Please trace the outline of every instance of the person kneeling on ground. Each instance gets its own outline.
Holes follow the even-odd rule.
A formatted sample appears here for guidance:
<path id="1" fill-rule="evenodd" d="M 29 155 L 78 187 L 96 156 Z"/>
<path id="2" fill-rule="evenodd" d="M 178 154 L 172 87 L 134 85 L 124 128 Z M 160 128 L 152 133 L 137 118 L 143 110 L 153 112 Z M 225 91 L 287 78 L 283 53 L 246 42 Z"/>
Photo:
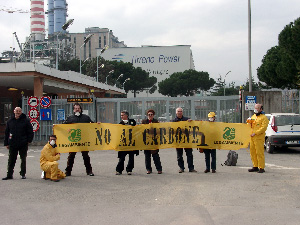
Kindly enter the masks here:
<path id="1" fill-rule="evenodd" d="M 50 179 L 55 182 L 57 182 L 66 177 L 65 173 L 58 169 L 58 162 L 57 162 L 60 158 L 60 154 L 57 150 L 56 147 L 56 135 L 51 135 L 49 138 L 49 142 L 45 145 L 42 151 L 41 150 L 40 165 L 41 169 L 45 172 L 44 177 L 44 179 Z"/>

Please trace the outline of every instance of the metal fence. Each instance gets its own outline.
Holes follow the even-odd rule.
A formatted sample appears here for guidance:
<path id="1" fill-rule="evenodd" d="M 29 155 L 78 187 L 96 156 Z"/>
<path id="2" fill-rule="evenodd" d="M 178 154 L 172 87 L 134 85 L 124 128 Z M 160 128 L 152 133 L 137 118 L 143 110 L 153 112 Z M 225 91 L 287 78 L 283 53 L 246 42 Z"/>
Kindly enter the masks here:
<path id="1" fill-rule="evenodd" d="M 300 111 L 300 107 L 299 103 L 300 101 L 300 97 L 299 90 L 285 90 L 283 91 L 282 92 L 282 112 L 287 113 L 299 113 Z"/>
<path id="2" fill-rule="evenodd" d="M 207 120 L 207 114 L 212 111 L 216 112 L 217 116 L 216 117 L 218 122 L 228 122 L 235 123 L 240 121 L 240 117 L 239 96 L 208 96 L 204 97 L 155 98 L 115 98 L 94 98 L 92 103 L 82 103 L 83 113 L 89 115 L 94 122 L 99 121 L 105 123 L 120 123 L 120 112 L 123 110 L 127 110 L 132 118 L 136 120 L 138 124 L 146 117 L 146 111 L 149 109 L 153 109 L 156 113 L 155 117 L 161 122 L 165 122 L 172 121 L 175 117 L 176 108 L 182 107 L 184 116 L 188 117 L 194 120 Z M 66 99 L 52 99 L 49 109 L 51 109 L 52 116 L 51 120 L 45 120 L 37 119 L 40 125 L 38 130 L 35 133 L 34 141 L 46 141 L 48 137 L 53 131 L 53 124 L 60 124 L 64 121 L 58 119 L 58 111 L 64 110 L 65 118 L 73 113 L 73 103 L 68 103 Z M 27 97 L 23 97 L 22 105 L 23 111 L 27 116 L 30 109 Z M 36 109 L 39 111 L 43 108 L 39 105 Z"/>

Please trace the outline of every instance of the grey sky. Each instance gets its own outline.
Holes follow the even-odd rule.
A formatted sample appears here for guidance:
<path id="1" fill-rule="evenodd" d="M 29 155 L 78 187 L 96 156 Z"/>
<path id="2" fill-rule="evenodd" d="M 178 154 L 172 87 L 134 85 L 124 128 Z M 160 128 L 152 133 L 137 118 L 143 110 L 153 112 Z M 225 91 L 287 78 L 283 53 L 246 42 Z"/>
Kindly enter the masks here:
<path id="1" fill-rule="evenodd" d="M 68 0 L 68 9 L 69 18 L 75 19 L 73 25 L 69 28 L 69 32 L 84 32 L 85 27 L 99 27 L 111 29 L 118 38 L 128 46 L 155 45 L 191 45 L 196 70 L 208 72 L 212 78 L 217 79 L 219 75 L 223 76 L 229 71 L 233 71 L 226 76 L 226 84 L 234 80 L 239 85 L 245 83 L 249 76 L 248 71 L 248 0 L 126 0 L 98 1 L 90 0 L 80 1 Z M 300 16 L 300 0 L 252 0 L 252 66 L 253 76 L 257 82 L 256 68 L 260 66 L 261 61 L 267 50 L 278 44 L 278 35 L 285 26 Z M 16 31 L 21 42 L 25 42 L 25 36 L 29 36 L 30 30 L 30 14 L 0 12 L 0 25 L 1 33 L 0 52 L 14 47 L 18 49 L 17 43 L 12 33 Z M 0 8 L 12 8 L 30 10 L 30 0 L 0 0 Z M 47 0 L 45 0 L 45 12 L 47 9 Z"/>

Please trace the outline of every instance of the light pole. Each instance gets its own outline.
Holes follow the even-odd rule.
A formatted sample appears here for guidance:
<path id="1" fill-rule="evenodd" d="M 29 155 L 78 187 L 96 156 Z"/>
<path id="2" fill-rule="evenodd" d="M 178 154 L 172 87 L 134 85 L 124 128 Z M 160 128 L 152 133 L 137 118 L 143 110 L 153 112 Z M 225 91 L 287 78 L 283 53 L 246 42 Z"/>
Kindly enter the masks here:
<path id="1" fill-rule="evenodd" d="M 81 63 L 81 48 L 90 40 L 93 35 L 94 34 L 90 34 L 85 38 L 84 42 L 80 47 L 80 74 L 82 73 L 82 69 L 81 66 L 82 68 Z"/>
<path id="2" fill-rule="evenodd" d="M 224 97 L 225 95 L 225 87 L 226 89 L 225 84 L 225 79 L 227 75 L 228 74 L 232 71 L 228 71 L 225 76 L 224 79 Z"/>
<path id="3" fill-rule="evenodd" d="M 99 72 L 98 69 L 99 68 L 98 65 L 99 61 L 98 63 L 99 57 L 100 55 L 105 52 L 106 49 L 107 51 L 108 47 L 109 46 L 105 46 L 101 51 L 99 55 L 97 55 L 97 72 L 96 70 L 97 74 L 97 79 L 96 79 L 98 83 Z M 99 66 L 103 68 L 104 66 L 104 64 L 101 64 L 103 65 Z"/>
<path id="4" fill-rule="evenodd" d="M 129 82 L 130 78 L 127 78 L 123 83 L 122 85 L 124 90 L 124 85 L 128 80 Z"/>
<path id="5" fill-rule="evenodd" d="M 57 42 L 56 57 L 56 69 L 58 69 L 58 59 L 59 43 L 59 34 L 63 31 L 59 31 L 61 32 L 58 32 L 57 37 Z M 62 30 L 64 31 L 73 23 L 74 19 L 70 19 L 62 26 Z"/>
<path id="6" fill-rule="evenodd" d="M 122 74 L 120 74 L 118 78 L 117 77 L 116 82 L 114 86 L 116 87 L 117 82 L 119 79 L 120 78 L 124 75 Z"/>
<path id="7" fill-rule="evenodd" d="M 252 70 L 251 66 L 252 68 L 251 57 L 251 0 L 248 0 L 248 53 L 249 69 L 249 92 L 252 92 Z"/>
<path id="8" fill-rule="evenodd" d="M 113 70 L 112 69 L 106 77 L 106 80 L 105 84 L 108 84 L 108 77 L 115 71 Z"/>

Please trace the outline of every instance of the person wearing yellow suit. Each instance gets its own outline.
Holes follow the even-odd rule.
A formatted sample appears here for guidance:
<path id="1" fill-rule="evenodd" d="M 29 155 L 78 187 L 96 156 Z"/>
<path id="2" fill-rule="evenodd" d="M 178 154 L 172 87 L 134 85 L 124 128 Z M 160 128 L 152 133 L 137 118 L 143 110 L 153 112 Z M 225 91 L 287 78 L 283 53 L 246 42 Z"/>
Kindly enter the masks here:
<path id="1" fill-rule="evenodd" d="M 40 165 L 41 169 L 45 172 L 44 177 L 46 179 L 50 179 L 55 182 L 57 182 L 66 177 L 65 173 L 58 169 L 58 162 L 57 162 L 60 158 L 60 153 L 57 151 L 56 146 L 56 135 L 50 135 L 49 140 L 49 141 L 44 147 L 42 151 L 41 150 Z"/>
<path id="2" fill-rule="evenodd" d="M 266 116 L 262 113 L 263 107 L 261 104 L 255 104 L 254 112 L 255 114 L 249 119 L 247 121 L 251 126 L 252 130 L 251 128 L 250 150 L 250 154 L 253 166 L 252 168 L 247 171 L 252 172 L 264 173 L 265 163 L 264 149 L 265 133 L 266 130 L 269 122 Z"/>

